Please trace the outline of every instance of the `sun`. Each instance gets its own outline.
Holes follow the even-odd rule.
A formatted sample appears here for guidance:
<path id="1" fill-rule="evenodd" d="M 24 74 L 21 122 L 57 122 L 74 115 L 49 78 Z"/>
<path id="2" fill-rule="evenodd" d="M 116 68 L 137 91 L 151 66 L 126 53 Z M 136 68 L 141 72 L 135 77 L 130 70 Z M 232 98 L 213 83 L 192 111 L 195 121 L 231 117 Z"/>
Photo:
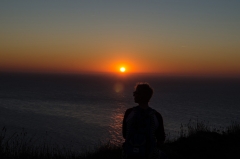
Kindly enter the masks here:
<path id="1" fill-rule="evenodd" d="M 120 70 L 120 72 L 125 72 L 126 71 L 125 67 L 121 67 Z"/>

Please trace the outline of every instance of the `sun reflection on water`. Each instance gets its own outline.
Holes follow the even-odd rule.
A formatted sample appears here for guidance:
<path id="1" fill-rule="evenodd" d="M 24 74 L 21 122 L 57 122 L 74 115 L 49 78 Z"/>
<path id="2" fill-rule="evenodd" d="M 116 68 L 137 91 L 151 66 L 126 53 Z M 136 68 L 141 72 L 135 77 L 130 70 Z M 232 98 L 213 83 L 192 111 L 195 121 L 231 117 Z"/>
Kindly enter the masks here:
<path id="1" fill-rule="evenodd" d="M 109 129 L 108 129 L 110 136 L 110 143 L 114 144 L 115 145 L 120 145 L 122 144 L 124 140 L 122 136 L 122 122 L 124 114 L 125 108 L 125 106 L 121 103 L 118 104 L 119 106 L 114 112 L 111 116 L 112 121 L 110 125 L 109 124 Z"/>

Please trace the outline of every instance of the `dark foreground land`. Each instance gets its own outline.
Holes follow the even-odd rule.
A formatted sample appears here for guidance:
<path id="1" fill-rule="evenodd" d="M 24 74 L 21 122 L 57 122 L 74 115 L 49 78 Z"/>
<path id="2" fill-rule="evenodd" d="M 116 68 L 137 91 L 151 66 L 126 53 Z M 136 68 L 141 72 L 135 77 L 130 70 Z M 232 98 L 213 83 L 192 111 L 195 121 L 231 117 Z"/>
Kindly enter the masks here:
<path id="1" fill-rule="evenodd" d="M 215 128 L 211 128 L 205 124 L 198 122 L 194 124 L 189 124 L 181 128 L 179 138 L 166 142 L 162 148 L 162 151 L 167 155 L 169 159 L 231 159 L 240 158 L 240 124 L 236 123 L 232 123 L 232 125 L 226 128 L 222 128 L 221 130 Z M 108 143 L 100 146 L 93 151 L 86 151 L 83 153 L 72 152 L 66 148 L 54 147 L 54 148 L 44 144 L 40 146 L 33 146 L 30 144 L 32 139 L 27 139 L 23 136 L 26 134 L 14 134 L 9 138 L 5 138 L 6 129 L 4 127 L 0 136 L 0 159 L 65 159 L 121 159 L 121 146 L 115 146 Z"/>

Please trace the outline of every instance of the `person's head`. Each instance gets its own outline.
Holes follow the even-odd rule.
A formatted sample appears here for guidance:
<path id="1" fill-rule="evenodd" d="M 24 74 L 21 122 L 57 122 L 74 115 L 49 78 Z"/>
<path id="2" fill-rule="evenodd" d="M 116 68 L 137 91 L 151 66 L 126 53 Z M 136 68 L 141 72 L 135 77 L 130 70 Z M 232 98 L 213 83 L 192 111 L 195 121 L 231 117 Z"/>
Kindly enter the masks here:
<path id="1" fill-rule="evenodd" d="M 150 100 L 153 94 L 153 90 L 148 83 L 137 83 L 135 87 L 135 91 L 133 93 L 134 99 L 136 104 L 137 103 L 148 103 Z"/>

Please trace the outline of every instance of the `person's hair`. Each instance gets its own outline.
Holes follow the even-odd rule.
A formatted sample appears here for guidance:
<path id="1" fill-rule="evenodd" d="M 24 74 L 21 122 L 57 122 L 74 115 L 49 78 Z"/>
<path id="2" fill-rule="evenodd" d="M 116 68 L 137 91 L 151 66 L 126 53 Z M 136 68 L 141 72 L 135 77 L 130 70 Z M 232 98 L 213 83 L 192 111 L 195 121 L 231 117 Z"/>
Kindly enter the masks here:
<path id="1" fill-rule="evenodd" d="M 142 93 L 143 99 L 148 102 L 149 102 L 153 94 L 153 90 L 152 88 L 148 83 L 144 82 L 139 82 L 141 83 L 137 83 L 135 87 L 135 90 L 138 90 L 141 95 Z"/>

